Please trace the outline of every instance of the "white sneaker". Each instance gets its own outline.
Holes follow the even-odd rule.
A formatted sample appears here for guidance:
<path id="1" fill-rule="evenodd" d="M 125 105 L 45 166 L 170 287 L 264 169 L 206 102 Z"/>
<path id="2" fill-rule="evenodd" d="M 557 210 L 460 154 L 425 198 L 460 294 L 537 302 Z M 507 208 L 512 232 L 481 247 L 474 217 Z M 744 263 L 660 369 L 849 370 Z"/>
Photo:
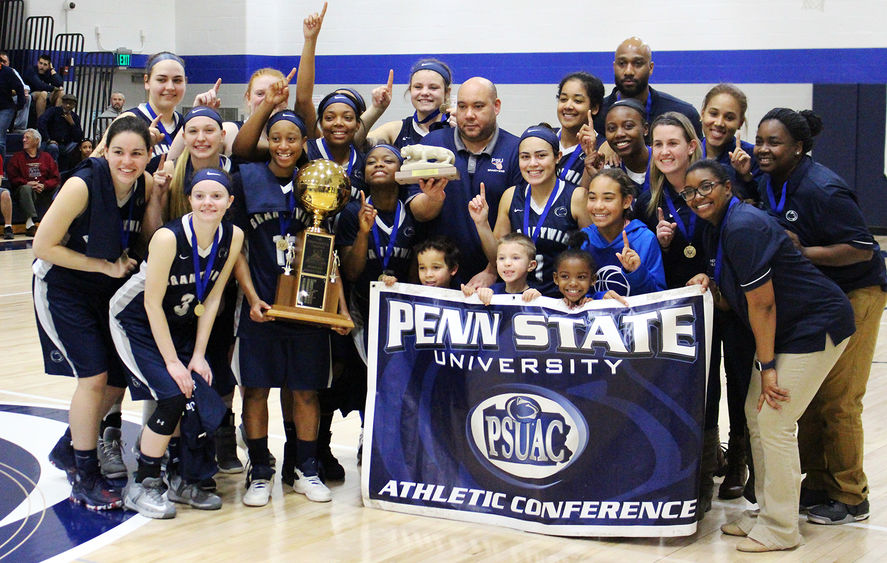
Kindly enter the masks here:
<path id="1" fill-rule="evenodd" d="M 306 461 L 302 466 L 295 469 L 295 479 L 293 485 L 293 490 L 297 493 L 305 494 L 308 499 L 314 502 L 327 502 L 331 501 L 331 492 L 320 479 L 317 473 L 316 466 L 316 462 L 313 458 Z"/>
<path id="2" fill-rule="evenodd" d="M 260 478 L 252 478 L 253 472 L 253 468 L 249 467 L 247 471 L 247 489 L 242 498 L 244 505 L 257 507 L 264 506 L 269 502 L 273 484 L 273 471 L 269 479 Z"/>

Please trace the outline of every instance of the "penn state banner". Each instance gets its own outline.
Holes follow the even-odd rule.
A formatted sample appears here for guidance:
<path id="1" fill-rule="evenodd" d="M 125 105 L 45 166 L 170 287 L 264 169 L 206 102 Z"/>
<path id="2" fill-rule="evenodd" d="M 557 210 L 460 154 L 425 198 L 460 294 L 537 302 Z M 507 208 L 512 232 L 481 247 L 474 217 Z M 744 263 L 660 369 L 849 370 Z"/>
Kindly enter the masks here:
<path id="1" fill-rule="evenodd" d="M 541 298 L 526 304 L 517 296 L 494 296 L 490 307 L 452 290 L 397 284 L 390 288 L 373 283 L 369 326 L 369 376 L 361 494 L 365 505 L 386 510 L 506 526 L 534 532 L 571 536 L 674 536 L 694 534 L 706 377 L 711 339 L 712 299 L 696 286 L 629 298 L 629 307 L 612 300 L 595 301 L 571 312 L 560 300 Z"/>

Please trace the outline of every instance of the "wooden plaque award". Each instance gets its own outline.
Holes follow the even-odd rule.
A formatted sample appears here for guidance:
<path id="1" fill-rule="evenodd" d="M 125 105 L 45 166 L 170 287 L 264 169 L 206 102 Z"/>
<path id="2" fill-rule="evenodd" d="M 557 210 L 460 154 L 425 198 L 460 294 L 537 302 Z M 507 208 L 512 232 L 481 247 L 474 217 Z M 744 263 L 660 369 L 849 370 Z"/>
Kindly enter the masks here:
<path id="1" fill-rule="evenodd" d="M 293 185 L 302 207 L 313 214 L 313 226 L 303 230 L 293 243 L 283 239 L 278 242 L 280 250 L 285 252 L 284 273 L 279 276 L 274 306 L 265 313 L 271 317 L 325 326 L 332 326 L 353 328 L 354 322 L 338 313 L 340 298 L 343 290 L 337 267 L 337 258 L 334 247 L 335 237 L 320 226 L 327 215 L 335 214 L 345 206 L 350 198 L 350 182 L 343 168 L 332 161 L 320 159 L 310 162 L 301 168 Z"/>

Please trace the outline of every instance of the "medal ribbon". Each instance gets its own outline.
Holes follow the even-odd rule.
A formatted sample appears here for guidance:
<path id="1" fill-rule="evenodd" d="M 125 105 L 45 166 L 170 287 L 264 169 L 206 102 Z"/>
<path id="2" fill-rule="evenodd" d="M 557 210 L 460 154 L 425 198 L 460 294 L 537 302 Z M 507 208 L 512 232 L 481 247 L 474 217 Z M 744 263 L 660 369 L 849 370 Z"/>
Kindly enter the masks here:
<path id="1" fill-rule="evenodd" d="M 572 153 L 568 158 L 566 163 L 561 167 L 561 172 L 558 179 L 566 182 L 566 175 L 572 168 L 581 153 L 583 152 L 580 145 L 577 144 Z M 561 136 L 561 132 L 558 132 L 558 139 L 560 142 Z"/>
<path id="2" fill-rule="evenodd" d="M 192 240 L 192 254 L 195 273 L 195 287 L 198 303 L 202 303 L 210 280 L 212 270 L 218 250 L 219 239 L 214 232 L 213 237 L 212 247 L 208 258 L 205 272 L 201 276 L 199 249 L 197 238 L 193 224 L 193 214 L 189 219 L 189 224 Z"/>
<path id="3" fill-rule="evenodd" d="M 121 224 L 121 243 L 122 251 L 125 252 L 128 250 L 129 240 L 131 232 L 128 230 L 128 226 L 131 225 L 136 194 L 135 195 L 136 186 L 134 185 L 131 192 L 128 204 L 128 218 L 126 222 Z"/>
<path id="4" fill-rule="evenodd" d="M 394 250 L 400 222 L 401 212 L 403 204 L 398 200 L 394 217 L 394 221 L 391 230 L 387 247 L 384 256 L 381 253 L 381 249 L 379 229 L 374 221 L 371 230 L 373 236 L 374 250 L 377 256 L 381 262 L 383 271 L 387 270 L 392 255 Z M 367 199 L 367 203 L 371 205 L 371 197 Z"/>
<path id="5" fill-rule="evenodd" d="M 349 160 L 348 164 L 346 168 L 346 175 L 350 177 L 351 172 L 352 168 L 356 161 L 357 157 L 356 151 L 352 143 L 349 148 L 350 148 L 350 153 Z M 324 155 L 330 160 L 331 153 L 324 137 L 319 140 L 321 142 Z"/>
<path id="6" fill-rule="evenodd" d="M 527 185 L 525 193 L 524 218 L 523 229 L 525 234 L 531 238 L 535 244 L 541 230 L 541 228 L 553 204 L 557 197 L 560 183 L 560 179 L 557 179 L 550 195 L 542 212 L 539 217 L 534 230 L 530 231 L 529 218 L 531 210 L 531 202 L 532 196 L 529 184 Z"/>
<path id="7" fill-rule="evenodd" d="M 162 121 L 158 121 L 157 125 L 160 132 L 163 133 L 167 145 L 172 145 L 173 141 L 172 137 L 170 135 L 165 128 Z M 153 110 L 149 102 L 146 102 L 146 108 L 148 112 L 152 119 L 156 119 L 157 115 Z"/>
<path id="8" fill-rule="evenodd" d="M 697 217 L 695 213 L 690 213 L 689 227 L 684 223 L 669 193 L 666 193 L 663 198 L 666 202 L 668 208 L 678 228 L 688 244 L 692 245 L 692 241 L 695 230 Z"/>
<path id="9" fill-rule="evenodd" d="M 782 213 L 786 202 L 788 181 L 785 182 L 782 187 L 782 191 L 779 203 L 777 205 L 771 184 L 770 178 L 768 177 L 766 189 L 771 209 L 778 214 Z"/>
<path id="10" fill-rule="evenodd" d="M 285 240 L 295 217 L 295 207 L 296 205 L 294 191 L 294 187 L 288 192 L 286 193 L 287 205 L 289 212 L 289 219 L 285 218 L 285 214 L 279 213 L 278 216 L 281 237 Z"/>
<path id="11" fill-rule="evenodd" d="M 720 280 L 723 261 L 723 250 L 721 236 L 721 232 L 731 211 L 739 202 L 738 198 L 732 197 L 728 209 L 720 223 L 718 231 L 718 245 L 714 269 L 714 279 L 716 284 L 720 285 Z"/>
<path id="12" fill-rule="evenodd" d="M 414 112 L 413 119 L 416 123 L 420 124 L 424 124 L 432 120 L 436 117 L 441 113 L 439 107 L 423 119 L 419 120 L 417 111 Z"/>
<path id="13" fill-rule="evenodd" d="M 652 109 L 652 96 L 648 91 L 648 95 L 645 104 L 645 118 L 649 123 Z M 622 99 L 621 94 L 617 92 L 617 101 Z"/>

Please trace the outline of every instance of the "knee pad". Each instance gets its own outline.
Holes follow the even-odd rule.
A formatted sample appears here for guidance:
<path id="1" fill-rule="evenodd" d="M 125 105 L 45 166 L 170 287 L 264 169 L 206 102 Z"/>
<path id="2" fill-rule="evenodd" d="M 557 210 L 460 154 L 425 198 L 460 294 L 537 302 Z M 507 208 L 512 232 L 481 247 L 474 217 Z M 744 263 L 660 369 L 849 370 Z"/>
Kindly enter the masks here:
<path id="1" fill-rule="evenodd" d="M 151 430 L 159 435 L 168 436 L 172 435 L 182 415 L 188 399 L 182 394 L 178 396 L 157 401 L 157 405 L 153 413 L 149 418 L 146 426 Z"/>

